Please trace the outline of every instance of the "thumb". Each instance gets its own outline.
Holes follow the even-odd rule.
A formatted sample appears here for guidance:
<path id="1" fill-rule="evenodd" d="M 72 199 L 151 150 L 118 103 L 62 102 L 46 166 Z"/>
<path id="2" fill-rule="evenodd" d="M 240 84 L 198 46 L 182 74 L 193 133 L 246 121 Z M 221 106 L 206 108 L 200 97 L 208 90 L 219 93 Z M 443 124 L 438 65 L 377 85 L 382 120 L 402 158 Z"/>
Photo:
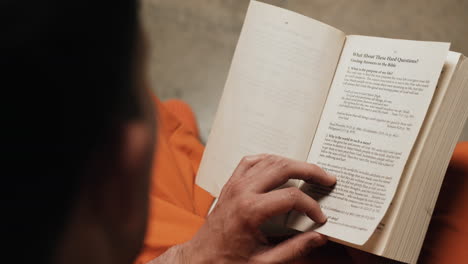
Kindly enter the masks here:
<path id="1" fill-rule="evenodd" d="M 259 263 L 287 263 L 296 259 L 307 255 L 311 249 L 324 245 L 327 241 L 326 237 L 316 232 L 306 232 L 293 237 L 262 253 L 258 255 L 255 259 L 259 261 Z"/>

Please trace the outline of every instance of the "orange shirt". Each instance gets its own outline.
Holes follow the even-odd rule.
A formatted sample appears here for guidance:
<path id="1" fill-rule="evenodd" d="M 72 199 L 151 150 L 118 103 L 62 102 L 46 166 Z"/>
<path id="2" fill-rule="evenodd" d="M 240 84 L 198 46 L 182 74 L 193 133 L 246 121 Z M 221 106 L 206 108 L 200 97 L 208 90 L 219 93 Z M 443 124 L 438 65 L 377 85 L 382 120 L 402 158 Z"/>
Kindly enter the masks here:
<path id="1" fill-rule="evenodd" d="M 150 197 L 148 227 L 146 237 L 142 251 L 135 263 L 143 264 L 160 255 L 170 247 L 190 240 L 204 222 L 205 217 L 213 200 L 212 196 L 195 184 L 195 177 L 204 149 L 192 128 L 188 127 L 169 111 L 159 100 L 155 98 L 158 117 L 158 138 L 152 170 L 152 182 Z M 458 144 L 448 170 L 421 255 L 422 263 L 468 263 L 468 217 L 468 141 Z M 346 251 L 341 248 L 323 248 L 316 251 L 314 255 L 314 263 L 348 263 L 352 262 Z M 302 263 L 310 262 L 304 259 Z"/>
<path id="2" fill-rule="evenodd" d="M 145 263 L 160 255 L 170 247 L 190 240 L 201 226 L 213 200 L 212 196 L 195 184 L 195 176 L 204 151 L 204 147 L 196 136 L 193 130 L 185 126 L 173 114 L 169 112 L 159 100 L 155 99 L 157 111 L 158 129 L 158 135 L 153 164 L 149 206 L 149 215 L 147 233 L 142 252 L 135 262 L 139 264 Z"/>

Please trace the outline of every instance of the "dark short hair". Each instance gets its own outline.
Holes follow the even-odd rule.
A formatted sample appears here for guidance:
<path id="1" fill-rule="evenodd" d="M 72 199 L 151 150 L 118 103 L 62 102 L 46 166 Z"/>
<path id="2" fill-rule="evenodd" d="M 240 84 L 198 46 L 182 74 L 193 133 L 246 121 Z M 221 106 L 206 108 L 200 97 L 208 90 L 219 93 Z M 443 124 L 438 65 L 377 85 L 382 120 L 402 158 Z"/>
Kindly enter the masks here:
<path id="1" fill-rule="evenodd" d="M 119 1 L 80 0 L 76 1 L 57 0 L 53 1 L 3 0 L 0 4 L 0 81 L 2 108 L 2 149 L 5 164 L 2 174 L 2 187 L 4 208 L 2 212 L 7 223 L 1 226 L 3 245 L 8 244 L 10 249 L 6 254 L 10 254 L 18 261 L 47 261 L 65 223 L 73 203 L 80 189 L 80 180 L 85 162 L 93 151 L 109 143 L 116 134 L 115 125 L 139 114 L 138 104 L 133 86 L 132 59 L 137 25 L 136 10 L 137 0 Z"/>

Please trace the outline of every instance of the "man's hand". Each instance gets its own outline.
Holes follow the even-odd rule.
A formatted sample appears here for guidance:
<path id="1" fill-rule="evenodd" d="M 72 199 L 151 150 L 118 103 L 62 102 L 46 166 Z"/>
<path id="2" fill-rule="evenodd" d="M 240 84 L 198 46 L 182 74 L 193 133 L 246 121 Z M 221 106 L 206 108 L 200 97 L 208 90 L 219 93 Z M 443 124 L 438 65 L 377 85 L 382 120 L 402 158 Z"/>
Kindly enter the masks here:
<path id="1" fill-rule="evenodd" d="M 262 155 L 244 157 L 223 189 L 216 206 L 204 225 L 192 240 L 173 249 L 171 254 L 184 258 L 183 263 L 285 263 L 304 255 L 311 249 L 323 245 L 326 241 L 326 237 L 315 232 L 307 232 L 296 236 L 277 245 L 270 245 L 259 229 L 260 225 L 270 218 L 294 210 L 304 213 L 314 221 L 318 223 L 325 223 L 327 219 L 317 202 L 297 188 L 293 187 L 276 189 L 291 179 L 300 179 L 310 183 L 316 183 L 332 187 L 336 182 L 336 178 L 327 174 L 318 166 L 272 155 Z"/>

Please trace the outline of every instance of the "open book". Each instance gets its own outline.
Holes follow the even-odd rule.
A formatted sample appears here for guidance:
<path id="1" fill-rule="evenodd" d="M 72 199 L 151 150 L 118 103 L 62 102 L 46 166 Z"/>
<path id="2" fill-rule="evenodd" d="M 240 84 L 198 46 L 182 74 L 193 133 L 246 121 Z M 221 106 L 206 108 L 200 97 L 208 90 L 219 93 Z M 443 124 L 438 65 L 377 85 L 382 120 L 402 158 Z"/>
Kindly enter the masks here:
<path id="1" fill-rule="evenodd" d="M 335 241 L 379 255 L 405 262 L 415 262 L 418 257 L 438 194 L 450 157 L 468 115 L 468 62 L 461 54 L 449 51 L 449 43 L 401 40 L 362 36 L 349 36 L 337 29 L 296 13 L 256 1 L 251 1 L 233 59 L 229 74 L 199 171 L 195 182 L 216 197 L 243 156 L 262 153 L 271 153 L 316 164 L 337 177 L 338 183 L 331 189 L 294 180 L 289 182 L 318 200 L 329 221 L 320 227 L 303 215 L 292 212 L 281 220 L 281 225 L 300 231 L 315 230 L 330 237 Z"/>

